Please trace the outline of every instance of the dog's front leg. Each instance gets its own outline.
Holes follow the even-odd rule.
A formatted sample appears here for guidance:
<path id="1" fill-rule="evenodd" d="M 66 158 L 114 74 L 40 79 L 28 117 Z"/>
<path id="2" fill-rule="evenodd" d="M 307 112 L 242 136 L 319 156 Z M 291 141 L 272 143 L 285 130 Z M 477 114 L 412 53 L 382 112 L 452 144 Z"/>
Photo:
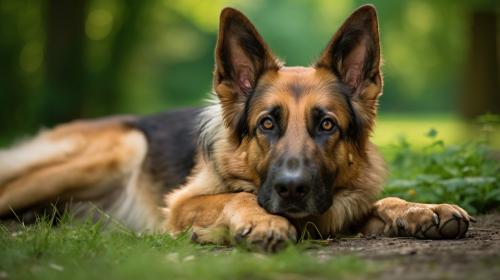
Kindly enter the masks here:
<path id="1" fill-rule="evenodd" d="M 402 236 L 409 236 L 428 239 L 451 239 L 464 237 L 469 225 L 469 221 L 475 221 L 466 211 L 456 205 L 448 204 L 430 204 L 414 203 L 393 197 L 389 197 L 377 201 L 374 205 L 372 215 L 362 230 L 362 234 L 369 235 Z"/>
<path id="2" fill-rule="evenodd" d="M 296 230 L 292 224 L 285 218 L 267 213 L 264 209 L 259 206 L 255 194 L 240 192 L 209 195 L 201 195 L 185 198 L 173 204 L 169 210 L 169 217 L 167 223 L 167 230 L 174 234 L 190 228 L 193 230 L 193 240 L 200 243 L 209 243 L 228 244 L 243 243 L 255 249 L 263 251 L 275 251 L 281 249 L 289 242 L 295 242 L 297 237 Z"/>

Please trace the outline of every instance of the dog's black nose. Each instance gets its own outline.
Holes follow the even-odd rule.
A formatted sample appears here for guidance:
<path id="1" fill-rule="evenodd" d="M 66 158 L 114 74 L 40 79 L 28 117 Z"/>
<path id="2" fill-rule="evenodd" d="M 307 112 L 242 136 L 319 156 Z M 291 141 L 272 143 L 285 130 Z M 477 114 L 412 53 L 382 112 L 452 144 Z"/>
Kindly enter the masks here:
<path id="1" fill-rule="evenodd" d="M 280 180 L 280 181 L 276 183 L 274 187 L 279 196 L 284 199 L 293 198 L 299 198 L 304 197 L 309 193 L 310 187 L 305 184 L 302 181 L 298 180 L 290 179 L 292 180 Z"/>
<path id="2" fill-rule="evenodd" d="M 279 196 L 284 199 L 299 199 L 305 197 L 310 191 L 310 179 L 306 172 L 304 167 L 300 160 L 293 158 L 287 160 L 283 166 L 280 169 L 274 180 L 274 184 L 273 185 L 274 189 Z"/>

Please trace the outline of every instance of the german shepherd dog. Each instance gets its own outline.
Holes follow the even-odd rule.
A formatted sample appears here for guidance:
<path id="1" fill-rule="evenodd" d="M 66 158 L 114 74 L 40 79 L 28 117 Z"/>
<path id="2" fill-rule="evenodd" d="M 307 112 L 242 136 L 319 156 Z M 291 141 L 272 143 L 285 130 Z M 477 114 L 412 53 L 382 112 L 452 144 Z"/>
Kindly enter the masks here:
<path id="1" fill-rule="evenodd" d="M 4 217 L 57 202 L 65 204 L 70 213 L 84 213 L 93 206 L 98 206 L 109 216 L 134 229 L 166 232 L 174 235 L 190 229 L 195 242 L 230 243 L 244 242 L 259 250 L 274 251 L 297 239 L 297 234 L 313 223 L 319 236 L 326 237 L 342 233 L 356 233 L 436 239 L 464 237 L 472 217 L 457 205 L 411 203 L 398 198 L 385 198 L 378 201 L 386 173 L 383 160 L 369 138 L 375 122 L 378 99 L 382 92 L 381 59 L 377 15 L 374 6 L 359 7 L 342 25 L 312 67 L 286 67 L 275 57 L 249 20 L 237 10 L 227 7 L 221 14 L 213 77 L 213 101 L 205 108 L 179 110 L 146 117 L 122 116 L 64 124 L 41 133 L 32 139 L 0 152 L 0 215 Z"/>

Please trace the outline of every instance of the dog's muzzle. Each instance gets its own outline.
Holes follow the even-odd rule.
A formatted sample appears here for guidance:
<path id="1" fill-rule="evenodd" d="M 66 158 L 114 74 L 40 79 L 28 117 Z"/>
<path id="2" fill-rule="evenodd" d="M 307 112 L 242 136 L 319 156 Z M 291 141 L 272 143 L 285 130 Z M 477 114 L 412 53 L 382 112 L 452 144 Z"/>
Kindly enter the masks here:
<path id="1" fill-rule="evenodd" d="M 259 204 L 269 212 L 275 214 L 293 218 L 299 218 L 311 215 L 318 214 L 320 210 L 318 206 L 318 200 L 325 199 L 321 197 L 315 197 L 315 190 L 322 188 L 316 169 L 306 164 L 305 160 L 294 157 L 291 157 L 284 160 L 280 160 L 271 168 L 266 180 L 260 189 L 258 197 Z"/>

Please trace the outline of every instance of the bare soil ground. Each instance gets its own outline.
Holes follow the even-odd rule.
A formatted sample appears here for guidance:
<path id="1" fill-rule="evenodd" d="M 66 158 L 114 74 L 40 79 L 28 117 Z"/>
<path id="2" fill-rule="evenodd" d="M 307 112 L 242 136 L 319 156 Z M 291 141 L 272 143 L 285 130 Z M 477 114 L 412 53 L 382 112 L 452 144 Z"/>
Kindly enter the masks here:
<path id="1" fill-rule="evenodd" d="M 422 240 L 407 238 L 385 238 L 381 237 L 371 238 L 345 238 L 332 240 L 328 246 L 323 247 L 317 252 L 321 258 L 326 258 L 337 255 L 354 254 L 365 260 L 378 271 L 372 278 L 389 279 L 500 279 L 500 213 L 480 216 L 477 217 L 477 223 L 472 224 L 464 239 L 454 240 Z"/>

